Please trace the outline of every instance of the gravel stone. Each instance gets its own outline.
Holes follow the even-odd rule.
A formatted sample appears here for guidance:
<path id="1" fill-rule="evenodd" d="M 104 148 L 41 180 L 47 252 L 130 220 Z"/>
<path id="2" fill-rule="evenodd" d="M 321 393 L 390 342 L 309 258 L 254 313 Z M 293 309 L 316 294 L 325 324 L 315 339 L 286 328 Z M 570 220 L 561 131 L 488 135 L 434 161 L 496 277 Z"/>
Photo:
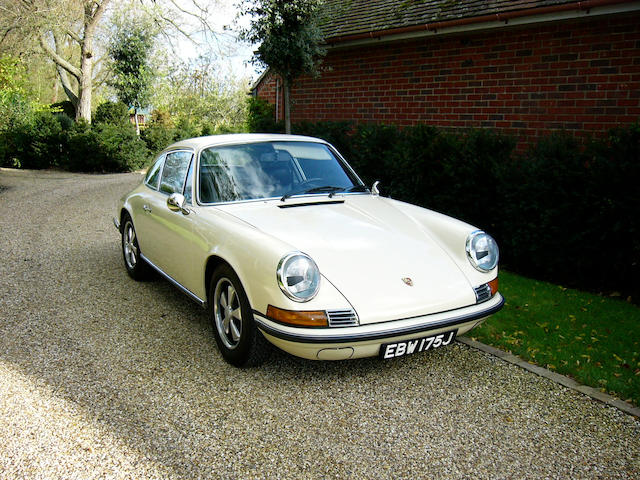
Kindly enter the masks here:
<path id="1" fill-rule="evenodd" d="M 112 216 L 117 199 L 142 180 L 140 174 L 86 175 L 47 171 L 0 170 L 2 212 L 0 226 L 0 479 L 139 479 L 362 478 L 621 478 L 640 478 L 640 423 L 637 419 L 548 380 L 460 343 L 444 349 L 387 362 L 371 359 L 331 363 L 306 361 L 277 351 L 263 367 L 244 370 L 227 365 L 218 352 L 205 312 L 162 279 L 136 283 L 126 273 Z"/>

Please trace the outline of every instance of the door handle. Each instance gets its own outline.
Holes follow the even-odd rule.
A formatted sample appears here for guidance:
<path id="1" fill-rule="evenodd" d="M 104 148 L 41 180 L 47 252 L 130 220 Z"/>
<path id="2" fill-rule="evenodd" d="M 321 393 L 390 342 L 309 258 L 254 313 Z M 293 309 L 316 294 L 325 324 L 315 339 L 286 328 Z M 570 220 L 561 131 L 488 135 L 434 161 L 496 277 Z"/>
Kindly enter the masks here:
<path id="1" fill-rule="evenodd" d="M 150 213 L 152 211 L 151 206 L 150 208 L 147 204 L 143 205 L 143 210 L 144 210 L 148 213 Z"/>

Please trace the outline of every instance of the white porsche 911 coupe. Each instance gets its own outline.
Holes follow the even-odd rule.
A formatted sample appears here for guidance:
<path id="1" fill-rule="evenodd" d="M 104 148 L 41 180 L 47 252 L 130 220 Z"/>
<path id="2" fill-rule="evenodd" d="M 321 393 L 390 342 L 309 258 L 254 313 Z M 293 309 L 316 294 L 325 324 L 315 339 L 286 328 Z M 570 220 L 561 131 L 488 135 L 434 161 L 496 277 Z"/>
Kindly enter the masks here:
<path id="1" fill-rule="evenodd" d="M 233 134 L 190 139 L 174 143 L 158 156 L 142 183 L 119 201 L 114 222 L 121 234 L 124 263 L 131 278 L 143 279 L 153 268 L 209 312 L 218 348 L 229 363 L 238 366 L 256 365 L 263 361 L 270 343 L 294 355 L 310 359 L 335 360 L 373 356 L 389 359 L 445 346 L 501 308 L 504 301 L 498 290 L 497 268 L 499 252 L 493 237 L 463 222 L 426 209 L 380 196 L 376 184 L 370 191 L 335 148 L 319 138 L 269 134 Z"/>

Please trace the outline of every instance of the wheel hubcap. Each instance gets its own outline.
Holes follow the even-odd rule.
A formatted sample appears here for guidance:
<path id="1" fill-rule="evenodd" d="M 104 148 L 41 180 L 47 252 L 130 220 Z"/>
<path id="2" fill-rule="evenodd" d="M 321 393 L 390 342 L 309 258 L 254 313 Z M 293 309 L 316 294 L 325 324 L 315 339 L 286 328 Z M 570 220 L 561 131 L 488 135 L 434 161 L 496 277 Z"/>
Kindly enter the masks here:
<path id="1" fill-rule="evenodd" d="M 216 328 L 221 339 L 225 346 L 230 349 L 236 348 L 239 344 L 242 332 L 242 316 L 240 302 L 238 294 L 231 281 L 226 278 L 221 278 L 216 285 L 214 296 L 214 315 Z"/>
<path id="2" fill-rule="evenodd" d="M 124 255 L 127 266 L 131 269 L 135 268 L 137 261 L 138 250 L 135 231 L 132 224 L 128 221 L 125 226 L 123 237 L 123 247 Z"/>

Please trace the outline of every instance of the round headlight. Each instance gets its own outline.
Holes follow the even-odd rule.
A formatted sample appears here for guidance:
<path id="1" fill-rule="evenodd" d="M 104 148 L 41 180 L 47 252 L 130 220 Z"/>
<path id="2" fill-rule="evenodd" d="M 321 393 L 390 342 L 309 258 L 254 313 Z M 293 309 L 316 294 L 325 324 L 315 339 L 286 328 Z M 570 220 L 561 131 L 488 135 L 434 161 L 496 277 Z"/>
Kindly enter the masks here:
<path id="1" fill-rule="evenodd" d="M 499 250 L 496 241 L 489 235 L 482 231 L 478 230 L 473 232 L 467 237 L 466 246 L 467 255 L 471 264 L 478 270 L 482 272 L 487 272 L 496 267 L 499 259 Z"/>
<path id="2" fill-rule="evenodd" d="M 280 288 L 289 298 L 297 302 L 305 302 L 310 300 L 317 294 L 320 284 L 320 273 L 318 268 L 314 261 L 308 256 L 299 252 L 295 252 L 287 255 L 280 260 L 277 271 L 277 277 Z"/>

